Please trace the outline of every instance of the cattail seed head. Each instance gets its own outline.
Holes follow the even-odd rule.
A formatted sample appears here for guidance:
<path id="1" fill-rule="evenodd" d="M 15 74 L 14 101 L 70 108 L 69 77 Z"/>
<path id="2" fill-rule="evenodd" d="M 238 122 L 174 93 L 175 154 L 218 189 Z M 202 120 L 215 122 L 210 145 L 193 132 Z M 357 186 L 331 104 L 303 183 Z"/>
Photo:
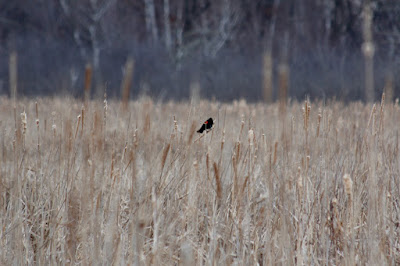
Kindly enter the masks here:
<path id="1" fill-rule="evenodd" d="M 343 180 L 346 194 L 350 197 L 351 197 L 352 193 L 352 188 L 353 182 L 349 174 L 346 173 L 343 177 Z"/>
<path id="2" fill-rule="evenodd" d="M 165 164 L 168 153 L 170 149 L 170 143 L 168 143 L 166 147 L 164 149 L 162 158 L 161 169 L 164 169 Z"/>
<path id="3" fill-rule="evenodd" d="M 301 173 L 301 169 L 302 168 L 298 167 L 298 172 L 297 185 L 299 200 L 301 199 L 303 191 L 303 179 Z"/>
<path id="4" fill-rule="evenodd" d="M 26 135 L 25 134 L 27 129 L 27 116 L 25 111 L 21 113 L 21 120 L 22 130 L 22 134 Z"/>
<path id="5" fill-rule="evenodd" d="M 106 113 L 108 109 L 108 104 L 107 99 L 104 99 L 104 109 Z"/>
<path id="6" fill-rule="evenodd" d="M 334 197 L 331 202 L 333 207 L 336 208 L 337 206 L 337 199 L 338 198 Z"/>
<path id="7" fill-rule="evenodd" d="M 249 145 L 252 146 L 254 145 L 254 133 L 253 129 L 250 129 L 248 132 L 248 137 Z"/>
<path id="8" fill-rule="evenodd" d="M 174 128 L 176 133 L 178 130 L 177 120 L 176 119 L 174 115 Z"/>
<path id="9" fill-rule="evenodd" d="M 303 180 L 301 175 L 299 175 L 297 179 L 297 186 L 300 192 L 301 190 L 302 192 L 303 184 Z"/>

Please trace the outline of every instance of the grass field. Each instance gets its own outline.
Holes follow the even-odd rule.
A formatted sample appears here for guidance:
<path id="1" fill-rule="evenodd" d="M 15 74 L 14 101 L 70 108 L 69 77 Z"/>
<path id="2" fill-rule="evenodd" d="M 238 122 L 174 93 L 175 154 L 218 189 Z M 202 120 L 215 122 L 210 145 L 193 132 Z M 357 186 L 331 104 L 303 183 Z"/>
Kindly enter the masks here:
<path id="1" fill-rule="evenodd" d="M 43 265 L 70 264 L 93 265 L 257 265 L 379 265 L 400 264 L 400 178 L 399 133 L 400 107 L 398 103 L 374 104 L 329 102 L 324 104 L 316 102 L 290 103 L 285 107 L 278 104 L 248 104 L 243 101 L 226 104 L 204 101 L 189 103 L 157 103 L 145 98 L 129 103 L 127 107 L 116 101 L 85 103 L 70 99 L 21 100 L 15 104 L 4 97 L 0 102 L 0 265 Z M 195 132 L 209 116 L 216 120 L 213 130 L 203 136 Z"/>

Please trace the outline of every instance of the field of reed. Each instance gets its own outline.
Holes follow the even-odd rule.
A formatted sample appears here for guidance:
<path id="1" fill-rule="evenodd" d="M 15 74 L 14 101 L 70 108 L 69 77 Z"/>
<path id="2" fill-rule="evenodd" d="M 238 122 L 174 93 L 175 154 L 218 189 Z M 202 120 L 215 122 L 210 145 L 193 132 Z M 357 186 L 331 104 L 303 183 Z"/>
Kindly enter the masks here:
<path id="1" fill-rule="evenodd" d="M 249 104 L 244 101 L 225 103 L 202 101 L 157 103 L 146 97 L 127 103 L 111 100 L 83 102 L 71 99 L 44 98 L 14 101 L 2 97 L 0 107 L 0 264 L 7 265 L 217 265 L 391 265 L 400 264 L 400 178 L 399 137 L 400 104 L 382 101 L 375 104 L 330 102 L 289 102 L 285 104 Z M 195 132 L 208 117 L 214 117 L 215 123 L 213 130 L 203 136 Z"/>

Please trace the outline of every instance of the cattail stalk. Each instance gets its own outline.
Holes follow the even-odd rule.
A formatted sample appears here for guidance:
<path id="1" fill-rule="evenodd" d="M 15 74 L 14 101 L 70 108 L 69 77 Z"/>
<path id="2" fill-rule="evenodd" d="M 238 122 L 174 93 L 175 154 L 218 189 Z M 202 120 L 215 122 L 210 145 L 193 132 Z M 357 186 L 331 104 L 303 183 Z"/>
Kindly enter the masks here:
<path id="1" fill-rule="evenodd" d="M 276 163 L 277 159 L 277 155 L 278 141 L 276 141 L 274 147 L 273 164 L 272 162 L 273 167 Z"/>
<path id="2" fill-rule="evenodd" d="M 21 113 L 21 127 L 23 143 L 23 148 L 25 151 L 25 139 L 27 128 L 27 116 L 25 110 Z"/>
<path id="3" fill-rule="evenodd" d="M 354 231 L 353 204 L 353 182 L 349 174 L 345 174 L 343 177 L 344 189 L 347 196 L 348 223 L 346 228 L 347 232 L 346 234 L 348 238 L 349 239 L 348 244 L 346 247 L 349 251 L 349 255 L 348 257 L 350 261 L 348 261 L 349 265 L 355 265 L 354 260 Z"/>
<path id="4" fill-rule="evenodd" d="M 85 110 L 86 109 L 82 108 L 81 113 L 81 134 L 83 134 L 84 123 L 84 119 L 86 117 L 84 116 Z"/>
<path id="5" fill-rule="evenodd" d="M 77 118 L 76 130 L 75 131 L 74 139 L 76 139 L 78 132 L 81 119 L 81 115 L 78 115 Z"/>
<path id="6" fill-rule="evenodd" d="M 167 156 L 170 149 L 170 143 L 168 143 L 166 147 L 164 149 L 162 157 L 161 167 L 161 171 L 162 173 L 166 162 L 166 160 Z"/>
<path id="7" fill-rule="evenodd" d="M 213 166 L 215 174 L 216 188 L 217 198 L 219 202 L 221 201 L 222 197 L 222 186 L 219 171 L 218 167 L 215 161 L 213 164 Z"/>
<path id="8" fill-rule="evenodd" d="M 318 116 L 317 127 L 316 136 L 318 139 L 320 132 L 320 128 L 322 116 L 322 112 L 323 111 L 319 110 Z"/>
<path id="9" fill-rule="evenodd" d="M 349 174 L 345 174 L 343 177 L 344 186 L 345 190 L 345 192 L 350 202 L 352 202 L 353 194 L 353 182 Z"/>

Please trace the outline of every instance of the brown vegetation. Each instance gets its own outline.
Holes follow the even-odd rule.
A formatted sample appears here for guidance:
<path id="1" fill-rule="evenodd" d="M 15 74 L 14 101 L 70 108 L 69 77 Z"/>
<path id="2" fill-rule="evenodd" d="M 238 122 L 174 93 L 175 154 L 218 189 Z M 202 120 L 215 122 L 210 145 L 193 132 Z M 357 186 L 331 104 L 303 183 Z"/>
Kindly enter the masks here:
<path id="1" fill-rule="evenodd" d="M 345 105 L 339 102 L 319 103 L 289 103 L 281 110 L 278 104 L 248 104 L 243 101 L 226 104 L 200 101 L 198 105 L 186 103 L 156 103 L 149 99 L 144 98 L 129 103 L 125 112 L 121 102 L 111 101 L 85 103 L 69 99 L 53 99 L 23 100 L 16 102 L 0 98 L 0 264 L 23 264 L 54 265 L 62 263 L 133 265 L 151 264 L 160 265 L 225 265 L 236 263 L 247 265 L 303 265 L 317 264 L 342 265 L 394 265 L 400 263 L 399 223 L 400 215 L 399 201 L 400 196 L 399 131 L 400 105 L 381 102 L 373 106 L 360 103 Z M 193 133 L 203 120 L 211 116 L 217 120 L 214 129 L 200 138 Z"/>

